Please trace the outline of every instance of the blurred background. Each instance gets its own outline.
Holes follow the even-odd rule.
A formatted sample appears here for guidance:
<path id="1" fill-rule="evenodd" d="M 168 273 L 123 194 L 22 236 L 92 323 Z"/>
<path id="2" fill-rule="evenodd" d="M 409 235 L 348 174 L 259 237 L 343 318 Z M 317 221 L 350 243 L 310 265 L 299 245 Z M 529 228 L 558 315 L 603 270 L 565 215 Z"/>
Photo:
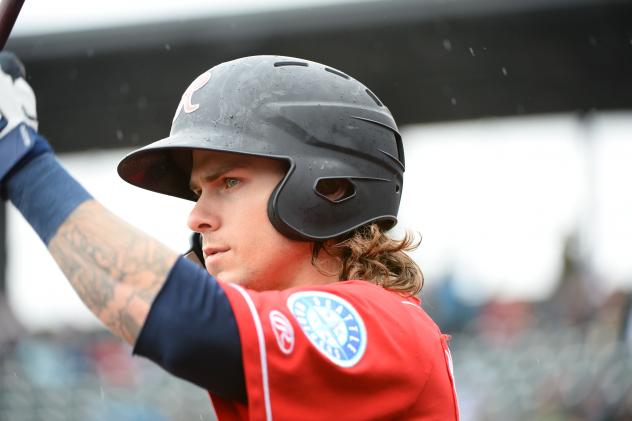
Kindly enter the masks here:
<path id="1" fill-rule="evenodd" d="M 120 182 L 115 170 L 118 161 L 134 148 L 166 136 L 182 92 L 199 73 L 221 62 L 248 55 L 277 54 L 306 58 L 336 67 L 366 84 L 390 108 L 403 133 L 407 167 L 397 235 L 411 229 L 423 238 L 415 256 L 425 273 L 424 306 L 451 340 L 462 420 L 631 420 L 632 408 L 632 2 L 609 0 L 235 0 L 225 3 L 197 0 L 162 2 L 113 0 L 89 5 L 79 0 L 27 0 L 7 46 L 23 59 L 38 100 L 40 131 L 48 137 L 65 165 L 106 206 L 178 251 L 188 248 L 187 214 L 192 204 L 142 191 Z M 107 333 L 81 304 L 37 238 L 11 205 L 0 206 L 0 420 L 215 420 L 205 391 L 169 376 L 147 361 L 131 357 L 131 349 Z"/>

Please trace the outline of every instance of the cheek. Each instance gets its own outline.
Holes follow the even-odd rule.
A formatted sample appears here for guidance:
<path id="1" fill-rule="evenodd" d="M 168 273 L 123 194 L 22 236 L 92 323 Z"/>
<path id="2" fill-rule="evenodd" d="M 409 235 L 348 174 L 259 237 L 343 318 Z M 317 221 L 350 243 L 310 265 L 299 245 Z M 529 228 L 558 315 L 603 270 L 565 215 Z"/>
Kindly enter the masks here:
<path id="1" fill-rule="evenodd" d="M 306 256 L 311 256 L 311 248 L 309 243 L 293 241 L 280 234 L 273 226 L 269 220 L 266 209 L 246 214 L 247 221 L 239 225 L 239 231 L 237 239 L 239 246 L 238 255 L 243 261 L 245 267 L 249 267 L 253 271 L 262 274 L 266 272 L 278 273 L 283 272 L 302 263 Z"/>
<path id="2" fill-rule="evenodd" d="M 236 226 L 246 238 L 253 236 L 259 236 L 267 233 L 270 229 L 274 229 L 269 220 L 267 212 L 267 201 L 263 200 L 248 200 L 243 205 L 236 207 L 233 213 L 233 222 Z"/>
<path id="3" fill-rule="evenodd" d="M 227 235 L 227 241 L 231 243 L 235 250 L 239 252 L 241 258 L 247 257 L 252 258 L 256 258 L 260 255 L 265 255 L 265 251 L 268 247 L 271 241 L 276 241 L 274 237 L 277 233 L 269 220 L 267 212 L 267 197 L 260 197 L 256 194 L 252 194 L 230 207 L 230 211 L 225 214 L 224 223 L 225 235 Z M 248 256 L 255 251 L 256 254 Z"/>
<path id="4" fill-rule="evenodd" d="M 295 241 L 290 240 L 279 233 L 270 225 L 273 232 L 269 233 L 264 251 L 266 263 L 270 269 L 279 273 L 284 272 L 292 272 L 292 268 L 296 268 L 302 266 L 311 259 L 311 243 Z"/>
<path id="5" fill-rule="evenodd" d="M 263 283 L 262 289 L 268 289 L 272 286 L 267 284 L 271 282 L 285 282 L 278 278 L 283 278 L 311 257 L 311 247 L 310 243 L 292 241 L 280 234 L 273 226 L 268 218 L 267 207 L 269 192 L 264 195 L 256 193 L 249 195 L 238 203 L 234 203 L 231 212 L 226 213 L 224 222 L 225 234 L 235 253 L 231 266 L 239 272 L 238 278 L 243 282 L 249 282 L 255 279 Z"/>

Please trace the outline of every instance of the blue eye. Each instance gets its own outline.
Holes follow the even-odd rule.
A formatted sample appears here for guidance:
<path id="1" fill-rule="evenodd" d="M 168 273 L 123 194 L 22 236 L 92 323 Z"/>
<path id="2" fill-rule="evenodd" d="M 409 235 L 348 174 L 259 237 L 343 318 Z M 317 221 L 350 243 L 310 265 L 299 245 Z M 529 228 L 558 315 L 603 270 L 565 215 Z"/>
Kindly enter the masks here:
<path id="1" fill-rule="evenodd" d="M 224 179 L 224 184 L 225 188 L 229 189 L 234 187 L 238 185 L 240 181 L 237 179 L 228 177 Z"/>

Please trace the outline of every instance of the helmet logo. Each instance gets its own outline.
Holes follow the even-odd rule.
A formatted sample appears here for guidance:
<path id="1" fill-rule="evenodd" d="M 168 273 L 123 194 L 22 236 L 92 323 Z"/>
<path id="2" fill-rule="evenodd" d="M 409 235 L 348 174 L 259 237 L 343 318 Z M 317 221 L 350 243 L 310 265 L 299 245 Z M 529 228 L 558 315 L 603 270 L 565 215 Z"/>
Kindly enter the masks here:
<path id="1" fill-rule="evenodd" d="M 195 111 L 199 108 L 199 104 L 192 104 L 192 98 L 193 94 L 207 84 L 211 77 L 211 73 L 210 70 L 198 76 L 185 91 L 179 104 L 174 117 L 173 122 L 177 119 L 180 113 L 181 109 L 184 109 L 185 113 L 189 114 Z"/>

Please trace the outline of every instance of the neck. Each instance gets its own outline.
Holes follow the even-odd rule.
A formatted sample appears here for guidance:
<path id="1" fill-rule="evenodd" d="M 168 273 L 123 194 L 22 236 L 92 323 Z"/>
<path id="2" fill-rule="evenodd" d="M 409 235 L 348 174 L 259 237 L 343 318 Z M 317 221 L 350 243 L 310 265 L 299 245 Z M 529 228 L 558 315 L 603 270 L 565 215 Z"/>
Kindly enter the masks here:
<path id="1" fill-rule="evenodd" d="M 324 252 L 320 252 L 314 262 L 314 264 L 312 264 L 311 258 L 306 260 L 306 264 L 302 265 L 301 269 L 299 269 L 299 273 L 294 277 L 294 281 L 287 287 L 292 287 L 310 285 L 323 285 L 333 283 L 339 281 L 340 263 L 339 259 Z"/>

